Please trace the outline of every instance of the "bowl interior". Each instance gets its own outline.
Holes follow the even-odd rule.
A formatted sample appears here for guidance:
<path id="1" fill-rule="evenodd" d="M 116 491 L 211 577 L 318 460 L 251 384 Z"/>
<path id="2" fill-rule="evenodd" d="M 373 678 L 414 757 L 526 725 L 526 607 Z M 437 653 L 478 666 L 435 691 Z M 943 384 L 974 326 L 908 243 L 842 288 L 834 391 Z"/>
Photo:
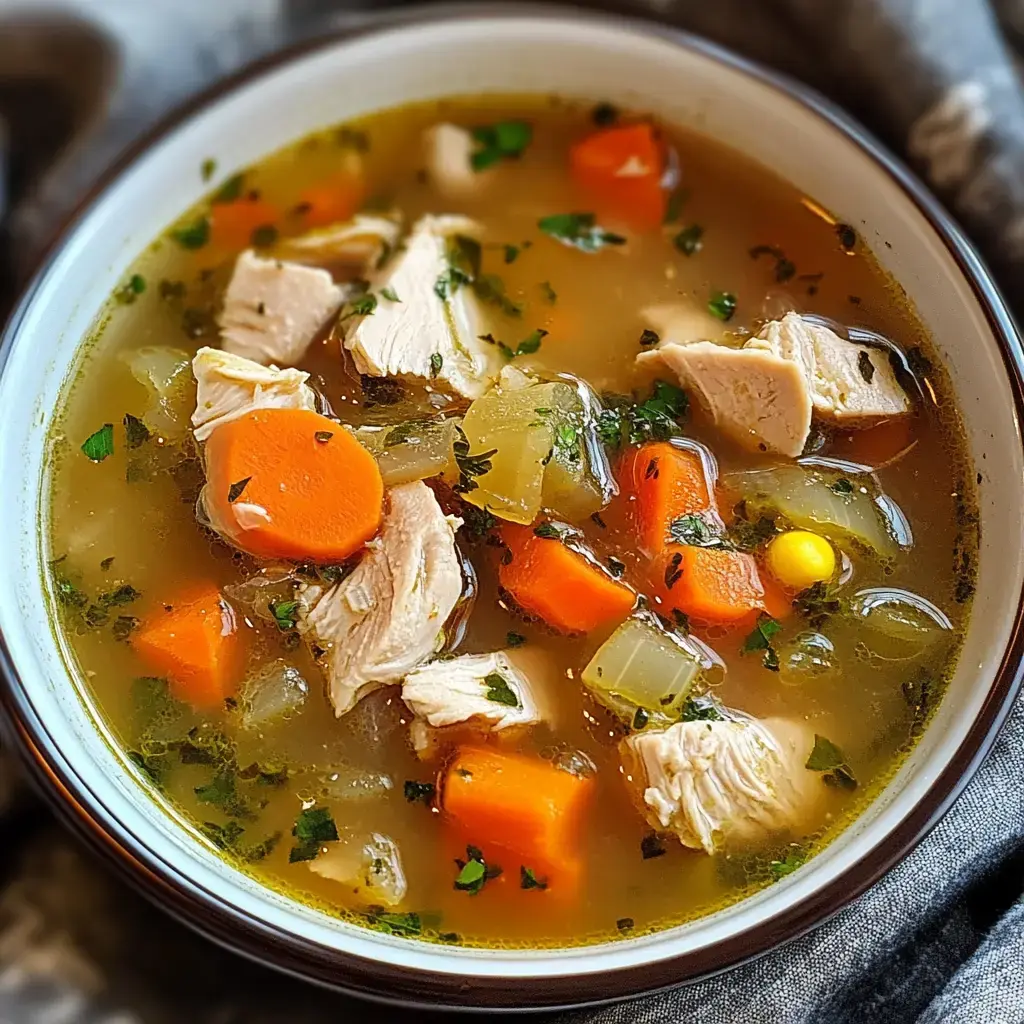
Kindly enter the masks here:
<path id="1" fill-rule="evenodd" d="M 1024 461 L 1009 366 L 995 338 L 993 320 L 946 244 L 894 175 L 834 124 L 780 89 L 703 49 L 600 18 L 466 16 L 402 27 L 324 46 L 250 80 L 184 122 L 145 151 L 81 216 L 11 326 L 0 393 L 0 478 L 6 481 L 0 514 L 0 628 L 21 682 L 17 697 L 59 773 L 75 780 L 81 799 L 105 831 L 175 885 L 274 932 L 296 935 L 322 950 L 345 952 L 390 965 L 472 977 L 535 979 L 607 972 L 693 954 L 755 928 L 769 936 L 772 920 L 788 907 L 820 905 L 821 894 L 879 844 L 886 844 L 960 749 L 985 703 L 1014 629 L 1024 577 L 1021 548 L 1002 539 L 1019 536 Z M 47 424 L 81 339 L 134 255 L 203 193 L 200 163 L 212 156 L 225 174 L 319 127 L 402 102 L 461 93 L 534 91 L 538 89 L 647 109 L 663 119 L 689 126 L 746 152 L 852 224 L 916 306 L 955 382 L 975 465 L 981 472 L 980 586 L 961 661 L 943 705 L 914 753 L 867 812 L 808 866 L 737 906 L 657 935 L 567 951 L 486 951 L 442 948 L 361 930 L 289 901 L 232 869 L 172 822 L 131 777 L 106 742 L 68 674 L 43 610 L 42 482 Z"/>

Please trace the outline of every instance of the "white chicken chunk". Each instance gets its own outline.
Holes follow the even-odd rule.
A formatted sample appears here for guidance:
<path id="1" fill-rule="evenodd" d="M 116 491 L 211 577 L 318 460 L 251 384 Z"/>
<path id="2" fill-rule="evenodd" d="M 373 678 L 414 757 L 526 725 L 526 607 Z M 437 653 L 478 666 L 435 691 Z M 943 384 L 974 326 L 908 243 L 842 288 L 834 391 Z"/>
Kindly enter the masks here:
<path id="1" fill-rule="evenodd" d="M 432 126 L 423 133 L 424 162 L 431 184 L 448 197 L 462 197 L 473 192 L 481 187 L 481 175 L 486 176 L 486 172 L 477 172 L 472 168 L 471 157 L 475 146 L 472 134 L 466 129 L 447 122 Z"/>
<path id="2" fill-rule="evenodd" d="M 534 685 L 509 652 L 500 651 L 481 655 L 470 655 L 435 661 L 416 669 L 404 679 L 401 698 L 417 717 L 410 728 L 414 747 L 418 752 L 430 748 L 432 730 L 469 722 L 483 731 L 499 732 L 512 727 L 536 724 L 544 718 Z"/>
<path id="3" fill-rule="evenodd" d="M 426 216 L 417 221 L 401 250 L 371 283 L 379 298 L 373 313 L 350 320 L 344 341 L 360 373 L 376 376 L 401 376 L 443 380 L 456 392 L 471 399 L 481 396 L 502 366 L 498 347 L 483 342 L 479 336 L 485 332 L 479 303 L 471 288 L 453 283 L 438 289 L 438 280 L 449 278 L 448 241 L 454 234 L 472 235 L 479 231 L 479 225 L 463 216 Z M 384 288 L 395 297 L 396 301 L 384 296 Z M 438 291 L 445 291 L 449 297 L 443 299 Z"/>
<path id="4" fill-rule="evenodd" d="M 809 811 L 821 786 L 819 777 L 803 767 L 814 743 L 807 730 L 793 722 L 731 719 L 720 721 L 679 722 L 662 731 L 644 731 L 623 740 L 625 758 L 634 765 L 634 782 L 640 789 L 648 823 L 656 829 L 674 832 L 684 846 L 714 854 L 731 843 L 755 840 L 769 832 L 787 827 Z"/>
<path id="5" fill-rule="evenodd" d="M 345 289 L 335 284 L 328 271 L 291 262 L 257 256 L 252 250 L 245 250 L 238 256 L 218 320 L 224 350 L 263 364 L 293 365 L 300 360 L 317 333 L 339 309 L 347 294 Z"/>
<path id="6" fill-rule="evenodd" d="M 886 353 L 847 341 L 825 326 L 807 321 L 797 314 L 789 313 L 781 319 L 767 323 L 757 337 L 746 344 L 745 349 L 761 348 L 799 364 L 809 384 L 814 411 L 819 417 L 849 426 L 905 415 L 911 408 L 908 398 L 896 379 Z"/>
<path id="7" fill-rule="evenodd" d="M 720 431 L 748 450 L 773 452 L 792 457 L 798 457 L 803 451 L 811 426 L 812 402 L 807 380 L 799 364 L 765 349 L 732 348 L 706 341 L 698 341 L 687 344 L 671 343 L 637 357 L 637 365 L 667 370 L 697 399 Z"/>
<path id="8" fill-rule="evenodd" d="M 403 900 L 407 891 L 407 883 L 398 847 L 390 837 L 375 832 L 360 836 L 348 835 L 326 845 L 326 850 L 309 862 L 309 869 L 321 877 L 343 884 L 365 903 L 395 906 Z"/>
<path id="9" fill-rule="evenodd" d="M 316 395 L 306 383 L 310 375 L 297 369 L 280 369 L 274 366 L 265 366 L 243 357 L 203 346 L 192 360 L 192 370 L 197 383 L 196 407 L 192 419 L 196 441 L 203 442 L 220 425 L 262 408 L 291 408 L 317 410 Z"/>
<path id="10" fill-rule="evenodd" d="M 302 235 L 282 240 L 275 248 L 275 253 L 292 260 L 337 265 L 363 274 L 380 259 L 396 247 L 401 233 L 400 221 L 387 217 L 358 215 L 350 220 L 329 225 L 308 232 Z"/>
<path id="11" fill-rule="evenodd" d="M 453 537 L 462 520 L 446 517 L 430 489 L 419 481 L 392 488 L 388 493 L 389 505 L 379 536 L 368 544 L 366 553 L 352 574 L 326 591 L 311 585 L 300 596 L 304 633 L 326 651 L 325 664 L 331 700 L 338 718 L 351 709 L 363 696 L 383 686 L 396 683 L 437 652 L 444 641 L 444 625 L 462 594 L 463 579 Z"/>

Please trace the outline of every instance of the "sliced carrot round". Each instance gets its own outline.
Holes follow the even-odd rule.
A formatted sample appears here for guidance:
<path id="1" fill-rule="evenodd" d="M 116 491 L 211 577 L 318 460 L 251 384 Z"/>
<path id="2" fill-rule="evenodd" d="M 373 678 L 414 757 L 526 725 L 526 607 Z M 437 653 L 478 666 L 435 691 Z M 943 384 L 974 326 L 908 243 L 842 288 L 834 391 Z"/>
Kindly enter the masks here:
<path id="1" fill-rule="evenodd" d="M 261 408 L 216 428 L 206 443 L 207 484 L 204 493 L 205 508 L 215 529 L 241 549 L 258 556 L 329 562 L 344 560 L 359 550 L 377 531 L 382 513 L 383 485 L 377 463 L 347 429 L 310 410 Z"/>
<path id="2" fill-rule="evenodd" d="M 499 573 L 500 582 L 522 609 L 537 616 L 555 628 L 566 633 L 583 632 L 621 621 L 629 615 L 637 597 L 628 586 L 612 577 L 601 567 L 559 540 L 537 536 L 532 527 L 507 525 L 500 531 L 511 559 L 503 558 Z"/>
<path id="3" fill-rule="evenodd" d="M 213 203 L 210 213 L 211 239 L 214 245 L 224 249 L 239 249 L 248 247 L 253 244 L 253 234 L 259 228 L 272 227 L 281 215 L 275 206 L 262 199 L 243 198 L 229 203 Z"/>
<path id="4" fill-rule="evenodd" d="M 352 174 L 340 173 L 327 178 L 309 187 L 301 193 L 300 202 L 304 221 L 307 227 L 320 227 L 351 219 L 358 211 L 363 200 L 365 191 L 361 178 Z"/>

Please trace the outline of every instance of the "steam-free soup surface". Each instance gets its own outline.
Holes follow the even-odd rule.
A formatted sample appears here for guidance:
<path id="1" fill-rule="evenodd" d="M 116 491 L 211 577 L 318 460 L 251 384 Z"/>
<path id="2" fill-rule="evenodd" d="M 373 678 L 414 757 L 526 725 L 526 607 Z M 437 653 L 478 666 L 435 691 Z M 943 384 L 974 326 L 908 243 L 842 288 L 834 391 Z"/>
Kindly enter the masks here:
<path id="1" fill-rule="evenodd" d="M 270 886 L 387 932 L 475 945 L 560 945 L 609 940 L 701 916 L 793 871 L 848 823 L 909 751 L 941 693 L 968 612 L 976 538 L 972 481 L 946 379 L 903 296 L 870 256 L 877 226 L 849 225 L 737 153 L 634 112 L 537 98 L 484 99 L 403 108 L 306 139 L 239 173 L 210 161 L 197 170 L 215 192 L 138 259 L 111 302 L 52 426 L 51 574 L 60 630 L 89 698 L 142 784 L 156 787 L 183 828 Z M 854 390 L 896 381 L 895 406 L 847 420 L 814 406 L 801 460 L 745 438 L 694 382 L 700 371 L 637 355 L 704 338 L 736 353 L 773 323 L 820 328 L 845 347 L 868 341 Z M 307 371 L 316 409 L 236 412 L 197 441 L 191 433 L 197 390 L 189 362 L 201 347 L 239 349 L 221 311 L 240 252 L 254 248 L 257 258 L 328 270 L 341 288 L 304 352 L 275 362 Z M 353 694 L 331 664 L 343 645 L 314 609 L 388 544 L 388 519 L 404 507 L 437 510 L 436 543 L 416 586 L 434 587 L 432 558 L 457 554 L 457 601 L 437 582 L 441 613 L 421 658 L 408 637 L 396 645 L 400 676 Z M 352 345 L 424 298 L 388 285 L 423 216 L 449 214 L 474 220 L 443 238 L 446 281 L 427 280 L 428 318 L 471 302 L 478 318 L 467 339 L 486 364 L 475 395 L 459 394 L 439 351 L 426 353 L 430 373 L 367 375 Z M 418 692 L 449 703 L 463 656 L 495 654 L 474 695 L 491 714 L 431 726 Z M 395 221 L 395 237 L 356 252 L 287 247 L 358 213 Z M 390 562 L 416 548 L 433 512 L 414 514 Z M 440 158 L 424 137 L 437 124 L 453 125 L 454 157 Z M 330 518 L 345 504 L 362 504 L 369 529 Z M 266 439 L 306 430 L 310 437 L 281 456 Z M 274 492 L 302 485 L 308 498 L 279 509 Z M 776 415 L 755 393 L 751 422 Z M 774 354 L 771 373 L 792 371 L 795 357 Z M 386 606 L 389 591 L 370 588 L 370 603 Z M 425 631 L 421 607 L 407 636 Z M 313 307 L 304 292 L 292 320 Z"/>

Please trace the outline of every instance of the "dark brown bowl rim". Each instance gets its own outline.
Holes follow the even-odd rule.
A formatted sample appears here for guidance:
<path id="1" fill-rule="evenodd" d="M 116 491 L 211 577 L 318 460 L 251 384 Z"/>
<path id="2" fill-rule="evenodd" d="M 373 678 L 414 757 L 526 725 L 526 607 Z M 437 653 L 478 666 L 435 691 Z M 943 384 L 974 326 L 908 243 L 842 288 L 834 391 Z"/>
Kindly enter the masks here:
<path id="1" fill-rule="evenodd" d="M 990 690 L 964 741 L 912 811 L 871 851 L 820 890 L 755 927 L 704 948 L 674 958 L 597 974 L 528 978 L 469 978 L 389 965 L 330 949 L 268 924 L 225 903 L 171 867 L 124 830 L 66 760 L 39 719 L 2 636 L 0 640 L 0 705 L 5 735 L 63 821 L 124 873 L 133 886 L 184 924 L 230 950 L 294 976 L 340 992 L 409 1007 L 517 1011 L 592 1006 L 678 986 L 720 973 L 798 938 L 837 913 L 910 852 L 947 812 L 990 750 L 1024 681 L 1024 592 L 1017 603 L 1012 634 Z M 804 105 L 872 158 L 932 225 L 974 292 L 1001 350 L 1019 422 L 1024 421 L 1024 352 L 1012 318 L 992 278 L 963 233 L 914 175 L 859 124 L 814 90 L 692 34 L 651 23 L 562 6 L 523 4 L 468 4 L 382 13 L 275 52 L 217 83 L 173 112 L 133 144 L 80 203 L 23 293 L 0 338 L 0 375 L 11 347 L 42 280 L 80 222 L 135 160 L 185 120 L 239 87 L 288 62 L 342 42 L 399 27 L 463 17 L 574 17 L 618 25 L 632 32 L 656 36 L 717 61 Z"/>

